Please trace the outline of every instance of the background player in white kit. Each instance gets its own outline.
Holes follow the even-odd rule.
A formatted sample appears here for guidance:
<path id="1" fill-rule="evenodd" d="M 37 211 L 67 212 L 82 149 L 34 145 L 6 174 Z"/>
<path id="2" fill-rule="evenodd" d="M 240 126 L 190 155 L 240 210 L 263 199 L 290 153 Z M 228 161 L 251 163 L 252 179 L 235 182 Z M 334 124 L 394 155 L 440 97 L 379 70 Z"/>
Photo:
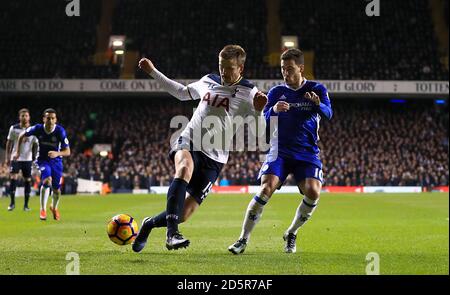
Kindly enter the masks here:
<path id="1" fill-rule="evenodd" d="M 200 80 L 187 86 L 182 85 L 168 78 L 158 71 L 150 60 L 145 58 L 140 60 L 139 67 L 149 74 L 161 84 L 162 88 L 180 100 L 188 100 L 201 99 L 198 106 L 189 123 L 177 140 L 171 143 L 171 157 L 174 161 L 176 171 L 168 192 L 166 210 L 157 216 L 145 218 L 137 237 L 133 243 L 133 250 L 138 253 L 144 248 L 149 234 L 152 228 L 167 226 L 167 234 L 166 247 L 170 250 L 189 246 L 189 240 L 185 239 L 178 230 L 178 223 L 186 221 L 199 206 L 207 195 L 218 176 L 223 166 L 228 160 L 229 151 L 225 148 L 213 147 L 209 148 L 202 145 L 202 139 L 204 135 L 210 136 L 234 127 L 227 124 L 233 116 L 240 116 L 244 118 L 251 116 L 260 116 L 267 101 L 267 96 L 242 77 L 246 55 L 244 49 L 237 45 L 226 45 L 219 54 L 219 69 L 220 75 L 211 74 L 205 76 Z M 207 117 L 215 117 L 220 124 L 219 128 L 207 129 L 202 127 L 202 121 Z M 196 132 L 202 135 L 199 141 L 195 136 Z M 257 122 L 264 123 L 264 118 L 257 118 Z M 229 146 L 229 142 L 224 141 L 225 146 Z"/>
<path id="2" fill-rule="evenodd" d="M 18 111 L 19 119 L 19 123 L 11 126 L 7 138 L 5 158 L 5 163 L 10 166 L 10 195 L 11 201 L 7 211 L 13 211 L 15 207 L 15 197 L 18 174 L 21 170 L 24 181 L 24 211 L 30 211 L 28 205 L 31 189 L 31 180 L 32 162 L 36 157 L 38 145 L 38 141 L 36 137 L 32 136 L 28 138 L 23 142 L 23 146 L 20 152 L 19 157 L 15 162 L 12 157 L 16 154 L 17 148 L 18 138 L 21 133 L 25 132 L 30 125 L 30 114 L 28 109 L 25 108 Z"/>

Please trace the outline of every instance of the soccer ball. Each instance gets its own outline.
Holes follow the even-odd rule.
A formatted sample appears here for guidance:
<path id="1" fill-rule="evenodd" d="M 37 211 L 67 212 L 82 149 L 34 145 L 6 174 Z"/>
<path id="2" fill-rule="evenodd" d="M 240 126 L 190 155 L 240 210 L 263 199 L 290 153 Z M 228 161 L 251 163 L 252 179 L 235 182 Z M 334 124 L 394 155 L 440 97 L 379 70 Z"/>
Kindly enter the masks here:
<path id="1" fill-rule="evenodd" d="M 134 218 L 127 214 L 120 214 L 115 216 L 108 222 L 107 227 L 107 233 L 111 241 L 119 245 L 126 245 L 131 243 L 136 237 L 138 230 L 138 226 Z"/>

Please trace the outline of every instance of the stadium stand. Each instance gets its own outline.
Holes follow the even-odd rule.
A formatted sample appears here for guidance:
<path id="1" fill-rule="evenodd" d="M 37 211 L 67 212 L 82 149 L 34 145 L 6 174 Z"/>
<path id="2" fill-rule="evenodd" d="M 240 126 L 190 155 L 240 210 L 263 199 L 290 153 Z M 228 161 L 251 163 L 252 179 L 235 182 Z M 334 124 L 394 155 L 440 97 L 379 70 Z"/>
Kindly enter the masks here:
<path id="1" fill-rule="evenodd" d="M 316 79 L 426 80 L 448 80 L 448 70 L 441 64 L 433 29 L 428 1 L 419 0 L 403 1 L 385 1 L 381 6 L 382 17 L 369 18 L 364 14 L 366 1 L 311 1 L 282 0 L 280 11 L 282 34 L 299 36 L 299 48 L 315 52 L 314 73 Z M 267 52 L 267 10 L 265 5 L 256 5 L 251 1 L 232 0 L 228 1 L 156 1 L 134 0 L 132 5 L 127 5 L 129 1 L 117 0 L 114 9 L 111 34 L 127 35 L 126 47 L 130 50 L 137 50 L 140 56 L 153 57 L 157 66 L 169 76 L 175 78 L 198 78 L 217 69 L 217 52 L 227 43 L 240 43 L 248 52 L 246 76 L 251 79 L 271 79 L 280 78 L 278 67 L 271 68 L 265 63 Z M 0 65 L 0 78 L 120 78 L 120 68 L 119 64 L 94 65 L 93 60 L 96 48 L 96 26 L 99 22 L 102 4 L 99 0 L 83 1 L 81 17 L 69 18 L 64 14 L 66 2 L 50 0 L 32 1 L 19 0 L 4 2 L 0 15 L 7 25 L 0 28 L 3 40 L 0 44 L 0 53 L 7 57 Z M 142 72 L 136 71 L 136 78 L 145 78 Z M 51 39 L 45 38 L 48 34 L 52 35 Z M 158 14 L 158 19 L 150 17 Z M 232 9 L 239 6 L 243 9 Z"/>
<path id="2" fill-rule="evenodd" d="M 0 27 L 0 33 L 2 37 L 0 44 L 0 53 L 5 57 L 0 64 L 0 78 L 118 78 L 118 66 L 93 66 L 92 57 L 95 52 L 96 40 L 96 26 L 98 22 L 101 4 L 99 0 L 82 2 L 82 12 L 79 17 L 69 17 L 64 13 L 67 2 L 50 0 L 32 1 L 17 0 L 19 1 L 7 1 L 2 4 L 0 15 L 4 23 L 9 25 Z"/>
<path id="3" fill-rule="evenodd" d="M 239 44 L 247 50 L 246 74 L 247 78 L 263 77 L 266 70 L 271 70 L 262 62 L 266 52 L 265 5 L 255 5 L 250 1 L 241 1 L 237 0 L 225 1 L 214 0 L 205 2 L 200 0 L 188 1 L 166 1 L 150 2 L 143 0 L 134 1 L 134 5 L 128 5 L 128 1 L 120 0 L 116 6 L 113 27 L 113 35 L 126 35 L 129 40 L 128 48 L 133 48 L 139 50 L 142 56 L 154 57 L 156 64 L 170 77 L 185 78 L 200 77 L 213 71 L 217 71 L 217 59 L 218 53 L 226 43 Z M 152 10 L 152 15 L 159 15 L 157 19 L 149 17 L 148 10 Z M 139 71 L 135 73 L 137 77 L 146 77 Z M 240 6 L 239 10 L 233 8 Z M 250 12 L 252 17 L 247 16 Z M 197 7 L 202 9 L 191 9 Z"/>
<path id="4" fill-rule="evenodd" d="M 283 35 L 299 35 L 299 47 L 308 50 L 315 50 L 315 79 L 360 79 L 383 80 L 448 80 L 448 72 L 440 62 L 437 49 L 437 41 L 433 31 L 428 1 L 419 0 L 405 1 L 386 1 L 381 4 L 380 17 L 374 17 L 370 18 L 364 13 L 367 2 L 361 1 L 308 1 L 282 0 L 281 18 L 284 22 Z M 316 11 L 311 16 L 311 11 Z"/>

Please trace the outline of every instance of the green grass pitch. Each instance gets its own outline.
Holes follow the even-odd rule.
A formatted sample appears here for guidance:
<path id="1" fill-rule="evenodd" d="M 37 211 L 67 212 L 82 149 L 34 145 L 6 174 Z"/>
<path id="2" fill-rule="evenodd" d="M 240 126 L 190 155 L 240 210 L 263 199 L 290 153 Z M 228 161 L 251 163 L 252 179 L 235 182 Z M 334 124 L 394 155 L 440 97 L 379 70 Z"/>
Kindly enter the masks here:
<path id="1" fill-rule="evenodd" d="M 217 195 L 211 194 L 191 219 L 180 227 L 184 235 L 192 241 L 189 248 L 169 252 L 165 247 L 165 229 L 154 229 L 145 249 L 140 254 L 133 253 L 130 246 L 119 246 L 112 243 L 106 235 L 106 222 L 115 214 L 128 213 L 137 219 L 139 226 L 143 217 L 160 212 L 165 206 L 165 195 L 155 195 L 63 196 L 60 205 L 62 219 L 58 222 L 50 218 L 45 222 L 40 221 L 38 215 L 38 197 L 33 197 L 30 204 L 32 212 L 21 211 L 23 199 L 18 197 L 15 211 L 7 213 L 8 198 L 0 198 L 0 274 L 65 274 L 67 264 L 66 257 L 67 252 L 78 252 L 80 259 L 80 274 L 357 274 L 364 275 L 367 263 L 366 256 L 370 251 L 380 254 L 380 274 L 449 274 L 449 195 L 440 193 L 425 193 L 421 194 L 323 194 L 317 210 L 310 221 L 300 230 L 296 254 L 284 254 L 282 234 L 289 225 L 300 199 L 298 195 L 275 195 L 266 207 L 262 218 L 254 232 L 244 255 L 235 256 L 227 251 L 227 247 L 238 238 L 244 213 L 251 195 Z"/>

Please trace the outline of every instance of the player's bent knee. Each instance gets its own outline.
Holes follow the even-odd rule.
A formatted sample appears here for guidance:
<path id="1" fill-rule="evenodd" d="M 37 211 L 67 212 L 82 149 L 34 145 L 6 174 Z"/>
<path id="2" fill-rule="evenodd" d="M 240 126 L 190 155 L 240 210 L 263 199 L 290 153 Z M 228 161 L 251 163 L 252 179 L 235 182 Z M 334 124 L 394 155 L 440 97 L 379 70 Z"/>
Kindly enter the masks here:
<path id="1" fill-rule="evenodd" d="M 310 188 L 306 188 L 305 192 L 304 192 L 306 196 L 310 199 L 314 200 L 318 200 L 320 197 L 320 190 L 316 189 L 318 188 L 308 187 Z"/>
<path id="2" fill-rule="evenodd" d="M 261 190 L 260 194 L 264 194 L 267 198 L 270 198 L 272 195 L 276 188 L 275 186 L 270 184 L 271 183 L 265 183 L 261 185 Z"/>
<path id="3" fill-rule="evenodd" d="M 307 179 L 304 185 L 304 188 L 303 193 L 309 198 L 313 200 L 318 200 L 320 197 L 321 189 L 322 187 L 321 182 L 315 179 Z"/>
<path id="4" fill-rule="evenodd" d="M 44 185 L 51 186 L 52 182 L 52 178 L 51 177 L 47 177 L 49 178 L 46 178 L 43 182 Z"/>
<path id="5" fill-rule="evenodd" d="M 192 169 L 190 166 L 183 163 L 178 167 L 177 166 L 176 174 L 176 178 L 181 178 L 186 179 L 184 180 L 190 179 L 192 173 Z"/>

